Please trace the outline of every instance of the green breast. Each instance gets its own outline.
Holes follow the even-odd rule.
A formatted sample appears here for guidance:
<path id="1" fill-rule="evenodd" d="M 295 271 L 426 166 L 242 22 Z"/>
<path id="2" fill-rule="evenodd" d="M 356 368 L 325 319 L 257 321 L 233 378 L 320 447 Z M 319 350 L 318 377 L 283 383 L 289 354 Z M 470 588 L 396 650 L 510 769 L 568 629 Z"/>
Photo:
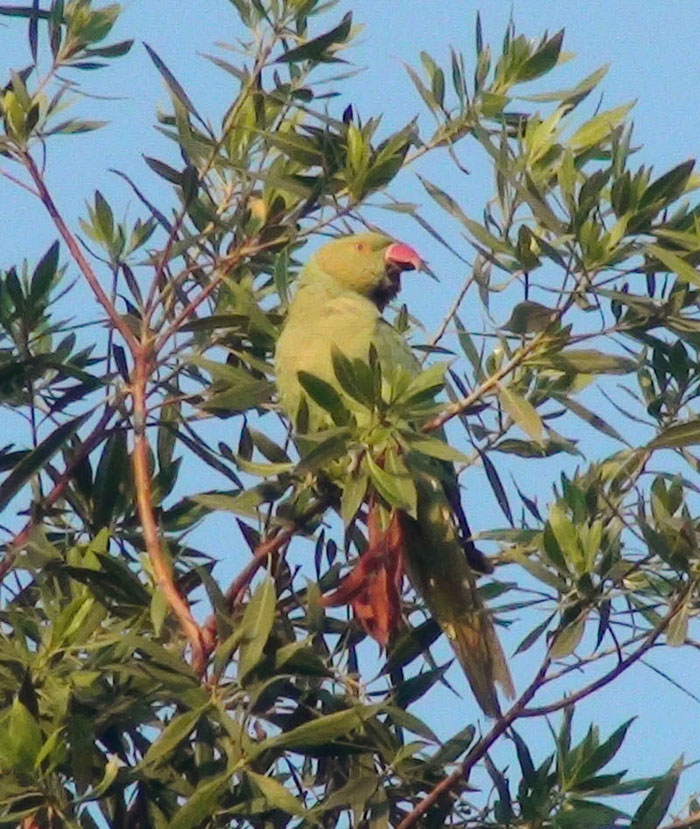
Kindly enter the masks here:
<path id="1" fill-rule="evenodd" d="M 291 304 L 287 320 L 277 344 L 275 363 L 281 405 L 291 419 L 295 419 L 304 392 L 296 375 L 300 370 L 314 375 L 337 387 L 331 356 L 333 345 L 350 358 L 368 359 L 370 344 L 375 337 L 380 318 L 379 311 L 371 301 L 355 293 L 339 291 L 331 293 L 323 287 L 304 285 L 298 291 Z M 311 401 L 307 401 L 312 419 L 320 427 L 327 416 Z"/>

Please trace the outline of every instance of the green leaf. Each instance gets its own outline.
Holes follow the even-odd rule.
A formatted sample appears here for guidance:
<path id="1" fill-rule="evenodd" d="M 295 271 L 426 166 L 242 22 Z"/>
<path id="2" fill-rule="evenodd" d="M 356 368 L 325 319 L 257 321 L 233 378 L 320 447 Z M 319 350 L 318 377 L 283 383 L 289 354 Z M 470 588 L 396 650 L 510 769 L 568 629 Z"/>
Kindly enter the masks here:
<path id="1" fill-rule="evenodd" d="M 276 605 L 276 594 L 274 581 L 267 575 L 257 587 L 245 609 L 241 623 L 243 631 L 243 636 L 238 668 L 239 678 L 242 679 L 257 665 L 261 658 L 274 622 Z"/>
<path id="2" fill-rule="evenodd" d="M 532 55 L 519 68 L 517 72 L 517 81 L 522 82 L 532 80 L 545 74 L 551 70 L 558 62 L 564 35 L 564 30 L 562 29 L 550 38 Z"/>
<path id="3" fill-rule="evenodd" d="M 625 813 L 613 807 L 599 802 L 569 798 L 566 811 L 560 809 L 556 815 L 555 824 L 558 829 L 607 829 L 611 827 L 620 826 L 619 819 L 626 817 Z"/>
<path id="4" fill-rule="evenodd" d="M 348 448 L 349 433 L 345 430 L 341 430 L 318 443 L 309 451 L 305 451 L 301 460 L 297 466 L 298 471 L 314 471 L 345 454 Z M 316 433 L 317 436 L 325 433 Z"/>
<path id="5" fill-rule="evenodd" d="M 549 650 L 549 655 L 551 659 L 562 659 L 573 653 L 578 646 L 583 636 L 586 621 L 585 616 L 581 616 L 568 625 L 557 634 Z"/>
<path id="6" fill-rule="evenodd" d="M 247 374 L 247 372 L 241 372 L 247 375 L 233 388 L 212 394 L 201 407 L 205 410 L 217 411 L 222 410 L 233 412 L 244 412 L 270 402 L 274 391 L 274 385 L 268 381 L 254 378 Z"/>
<path id="7" fill-rule="evenodd" d="M 444 743 L 441 747 L 429 760 L 429 766 L 436 768 L 441 768 L 446 765 L 453 762 L 468 749 L 476 734 L 476 730 L 474 726 L 470 724 L 461 730 Z"/>
<path id="8" fill-rule="evenodd" d="M 276 477 L 292 471 L 295 465 L 291 461 L 279 463 L 269 463 L 250 461 L 240 456 L 236 456 L 236 462 L 241 471 L 254 476 L 261 477 Z"/>
<path id="9" fill-rule="evenodd" d="M 479 455 L 481 460 L 489 482 L 499 505 L 508 521 L 513 526 L 514 522 L 512 513 L 506 492 L 496 468 L 486 452 L 479 451 Z"/>
<path id="10" fill-rule="evenodd" d="M 361 727 L 365 721 L 374 716 L 380 709 L 379 705 L 372 706 L 358 706 L 345 710 L 322 716 L 294 728 L 288 731 L 267 739 L 256 745 L 256 754 L 262 751 L 274 748 L 292 750 L 320 746 L 347 735 Z"/>
<path id="11" fill-rule="evenodd" d="M 413 497 L 406 498 L 405 489 L 394 475 L 377 465 L 370 455 L 366 455 L 367 466 L 372 482 L 381 496 L 390 505 L 411 513 L 415 513 L 417 498 L 414 485 L 412 487 Z"/>
<path id="12" fill-rule="evenodd" d="M 462 463 L 470 463 L 471 459 L 465 454 L 458 450 L 439 438 L 430 436 L 426 434 L 420 434 L 406 431 L 402 431 L 401 434 L 403 440 L 410 449 L 432 457 L 451 462 Z"/>
<path id="13" fill-rule="evenodd" d="M 259 517 L 259 507 L 271 498 L 265 497 L 261 489 L 264 485 L 258 486 L 235 494 L 225 493 L 200 493 L 191 496 L 190 500 L 208 510 L 220 510 L 255 518 Z"/>
<path id="14" fill-rule="evenodd" d="M 340 386 L 347 395 L 367 408 L 374 408 L 374 387 L 371 369 L 368 364 L 360 360 L 349 360 L 333 343 L 331 353 L 334 372 Z"/>
<path id="15" fill-rule="evenodd" d="M 680 280 L 696 286 L 700 286 L 700 272 L 688 262 L 680 256 L 666 249 L 654 244 L 648 244 L 645 251 L 657 259 L 671 272 L 675 272 Z"/>
<path id="16" fill-rule="evenodd" d="M 95 475 L 95 480 L 93 488 L 93 521 L 98 528 L 109 526 L 121 493 L 124 489 L 130 470 L 126 431 L 118 430 L 109 437 L 102 451 Z"/>
<path id="17" fill-rule="evenodd" d="M 199 117 L 193 104 L 182 87 L 159 56 L 148 44 L 144 43 L 145 48 L 156 67 L 163 78 L 168 88 L 178 101 L 192 114 Z"/>
<path id="18" fill-rule="evenodd" d="M 542 443 L 542 422 L 534 406 L 527 400 L 516 393 L 509 387 L 498 384 L 498 397 L 504 409 L 518 426 L 536 442 Z"/>
<path id="19" fill-rule="evenodd" d="M 412 703 L 422 698 L 436 682 L 440 681 L 449 667 L 451 663 L 448 663 L 440 667 L 420 673 L 406 680 L 394 689 L 394 699 L 395 705 L 401 709 L 405 709 Z"/>
<path id="20" fill-rule="evenodd" d="M 586 150 L 608 138 L 614 129 L 624 120 L 634 104 L 634 102 L 602 112 L 589 120 L 574 133 L 569 142 L 572 149 L 576 151 Z"/>
<path id="21" fill-rule="evenodd" d="M 406 505 L 404 508 L 412 517 L 417 518 L 417 493 L 413 478 L 413 476 L 402 459 L 397 452 L 388 452 L 385 457 L 384 471 L 391 476 L 393 487 L 399 497 L 400 501 Z M 375 468 L 380 469 L 379 465 Z"/>
<path id="22" fill-rule="evenodd" d="M 279 809 L 289 815 L 301 815 L 305 813 L 305 809 L 298 799 L 292 795 L 290 791 L 273 777 L 256 773 L 247 768 L 246 773 L 247 777 L 263 796 L 270 808 Z"/>
<path id="23" fill-rule="evenodd" d="M 128 53 L 133 45 L 133 40 L 124 40 L 105 47 L 91 48 L 85 50 L 85 54 L 91 57 L 101 57 L 105 58 L 120 57 Z"/>
<path id="24" fill-rule="evenodd" d="M 56 276 L 58 266 L 59 246 L 58 241 L 55 241 L 49 248 L 37 265 L 31 279 L 29 297 L 30 304 L 34 304 L 47 299 L 49 290 Z"/>
<path id="25" fill-rule="evenodd" d="M 688 634 L 689 618 L 689 609 L 686 601 L 673 616 L 666 630 L 666 641 L 669 646 L 678 647 L 686 643 Z"/>
<path id="26" fill-rule="evenodd" d="M 540 623 L 527 633 L 520 642 L 514 651 L 514 655 L 527 651 L 542 635 L 547 629 L 554 615 L 550 615 L 547 619 Z"/>
<path id="27" fill-rule="evenodd" d="M 527 361 L 528 364 L 542 366 L 550 366 L 556 369 L 568 372 L 594 374 L 627 374 L 638 370 L 639 366 L 638 362 L 622 355 L 608 354 L 592 349 L 567 349 L 552 355 L 537 356 Z"/>
<path id="28" fill-rule="evenodd" d="M 364 499 L 367 490 L 368 482 L 368 474 L 364 467 L 354 474 L 348 475 L 344 483 L 343 491 L 341 501 L 340 515 L 346 527 L 351 523 Z"/>
<path id="29" fill-rule="evenodd" d="M 630 829 L 656 829 L 662 822 L 668 810 L 676 790 L 683 760 L 678 760 L 666 775 L 659 780 L 653 787 L 633 816 L 630 825 Z"/>
<path id="30" fill-rule="evenodd" d="M 14 766 L 18 769 L 27 773 L 33 770 L 35 760 L 41 748 L 43 741 L 43 736 L 39 724 L 27 707 L 16 697 L 13 701 L 10 711 L 9 722 L 7 726 L 9 737 L 15 751 Z"/>
<path id="31" fill-rule="evenodd" d="M 352 778 L 344 785 L 334 791 L 323 801 L 314 807 L 313 811 L 325 811 L 338 808 L 349 805 L 355 802 L 365 802 L 376 792 L 378 784 L 377 780 L 374 776 L 368 775 L 366 770 L 363 769 L 360 776 Z"/>
<path id="32" fill-rule="evenodd" d="M 400 634 L 389 650 L 386 663 L 382 668 L 380 675 L 385 675 L 400 667 L 407 665 L 420 655 L 426 652 L 429 647 L 441 635 L 441 629 L 438 623 L 433 619 L 428 619 L 416 628 L 411 628 Z"/>
<path id="33" fill-rule="evenodd" d="M 190 797 L 167 824 L 168 829 L 193 829 L 207 823 L 217 810 L 219 798 L 231 786 L 231 774 L 227 771 L 211 780 L 206 780 L 198 785 Z"/>
<path id="34" fill-rule="evenodd" d="M 628 730 L 635 718 L 632 717 L 616 729 L 611 736 L 597 747 L 583 763 L 577 773 L 577 780 L 584 780 L 601 769 L 610 762 L 620 748 L 626 736 Z"/>
<path id="35" fill-rule="evenodd" d="M 653 206 L 660 207 L 674 200 L 683 193 L 692 173 L 695 163 L 695 159 L 691 159 L 678 165 L 651 183 L 644 192 L 639 203 L 640 210 Z"/>
<path id="36" fill-rule="evenodd" d="M 324 410 L 330 413 L 336 425 L 343 425 L 348 422 L 350 415 L 341 397 L 332 385 L 310 373 L 299 371 L 297 375 L 300 383 L 311 399 Z"/>
<path id="37" fill-rule="evenodd" d="M 0 485 L 0 510 L 2 510 L 14 496 L 65 444 L 72 437 L 89 415 L 86 414 L 75 418 L 61 425 L 33 450 L 24 456 Z"/>
<path id="38" fill-rule="evenodd" d="M 444 376 L 449 364 L 445 362 L 434 364 L 414 378 L 396 401 L 396 405 L 402 407 L 409 407 L 423 401 L 430 400 L 441 391 L 445 384 Z"/>
<path id="39" fill-rule="evenodd" d="M 305 60 L 320 61 L 324 59 L 326 51 L 333 45 L 337 43 L 342 43 L 346 41 L 350 33 L 352 22 L 352 12 L 347 12 L 339 25 L 322 35 L 286 52 L 274 62 L 279 63 L 287 63 Z"/>
<path id="40" fill-rule="evenodd" d="M 664 429 L 648 444 L 649 448 L 672 448 L 700 444 L 700 418 L 683 423 L 675 424 Z"/>
<path id="41" fill-rule="evenodd" d="M 623 441 L 622 436 L 600 416 L 592 412 L 576 400 L 559 394 L 554 394 L 552 397 L 580 418 L 605 435 L 619 441 Z"/>
<path id="42" fill-rule="evenodd" d="M 289 254 L 287 249 L 286 249 L 276 257 L 273 273 L 273 277 L 276 289 L 281 301 L 284 306 L 288 305 L 289 301 Z"/>
<path id="43" fill-rule="evenodd" d="M 199 708 L 185 712 L 174 717 L 168 724 L 160 735 L 150 746 L 141 762 L 141 766 L 154 766 L 160 763 L 184 740 L 191 734 L 206 709 Z"/>

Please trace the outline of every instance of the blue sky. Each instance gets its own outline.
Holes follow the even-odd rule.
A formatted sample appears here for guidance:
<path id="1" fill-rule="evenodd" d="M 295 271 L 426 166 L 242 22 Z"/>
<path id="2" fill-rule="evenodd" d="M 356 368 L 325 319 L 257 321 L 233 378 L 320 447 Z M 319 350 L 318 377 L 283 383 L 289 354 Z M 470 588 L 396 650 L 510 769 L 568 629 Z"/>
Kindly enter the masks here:
<path id="1" fill-rule="evenodd" d="M 446 66 L 449 44 L 464 52 L 469 65 L 473 55 L 475 12 L 480 8 L 485 38 L 497 50 L 511 12 L 518 32 L 534 37 L 566 28 L 565 49 L 577 55 L 545 82 L 545 88 L 565 88 L 606 62 L 612 65 L 601 86 L 604 109 L 636 99 L 634 119 L 639 162 L 653 163 L 658 174 L 697 153 L 700 124 L 697 35 L 700 30 L 700 5 L 697 1 L 567 0 L 483 0 L 482 5 L 454 0 L 360 0 L 342 3 L 322 21 L 327 28 L 349 8 L 365 27 L 349 57 L 366 71 L 343 83 L 343 97 L 333 104 L 339 111 L 351 102 L 364 118 L 383 113 L 385 131 L 393 130 L 424 108 L 402 66 L 403 60 L 416 66 L 421 48 Z M 77 110 L 86 116 L 109 119 L 109 127 L 87 136 L 56 139 L 49 149 L 49 183 L 72 226 L 97 187 L 119 211 L 140 212 L 130 192 L 107 168 L 117 168 L 129 174 L 154 196 L 165 193 L 142 160 L 143 154 L 175 161 L 173 147 L 153 129 L 155 107 L 169 108 L 166 91 L 139 41 L 145 41 L 159 53 L 206 115 L 217 121 L 233 92 L 232 79 L 197 54 L 217 51 L 215 41 L 233 42 L 244 33 L 230 5 L 224 1 L 190 2 L 132 0 L 115 30 L 114 39 L 137 38 L 133 51 L 109 69 L 82 77 L 86 91 L 119 96 L 115 101 L 81 101 Z M 593 718 L 606 735 L 626 717 L 640 714 L 614 769 L 629 767 L 633 776 L 665 771 L 682 751 L 690 761 L 697 756 L 695 723 L 698 711 L 695 703 L 648 670 L 639 666 L 594 702 L 581 704 L 577 718 L 580 730 Z M 441 284 L 411 280 L 404 297 L 429 332 L 435 329 L 465 275 L 464 267 L 408 218 L 372 210 L 366 215 L 415 246 L 429 261 Z M 0 268 L 26 256 L 35 261 L 57 235 L 29 196 L 0 177 Z M 439 158 L 424 161 L 419 171 L 448 188 L 469 213 L 478 216 L 490 194 L 491 174 L 484 157 L 471 142 L 460 155 L 472 176 L 454 179 L 454 169 Z M 420 711 L 443 737 L 463 726 L 474 713 L 468 694 L 459 705 L 450 693 L 437 689 L 430 698 L 430 712 Z M 467 494 L 477 530 L 503 525 L 503 519 L 479 469 L 467 474 Z M 231 559 L 229 517 L 222 517 L 196 540 L 225 561 L 220 574 L 225 582 L 242 559 Z M 28 62 L 22 24 L 4 21 L 0 33 L 4 65 L 18 67 Z M 663 667 L 690 686 L 697 671 L 696 657 L 686 649 L 663 656 Z M 433 209 L 411 172 L 398 181 L 395 196 L 424 203 L 426 212 Z M 532 485 L 533 492 L 546 499 L 556 469 L 552 464 Z M 528 628 L 525 619 L 503 637 L 511 651 Z M 530 664 L 527 657 L 516 660 L 516 680 L 521 688 L 526 683 Z M 700 776 L 691 769 L 682 788 L 686 794 L 700 787 Z M 434 211 L 430 216 L 456 237 L 458 229 Z M 90 303 L 89 295 L 79 286 L 70 303 Z M 462 316 L 474 315 L 474 328 L 481 326 L 481 311 L 466 307 Z M 588 451 L 596 452 L 596 437 L 582 434 Z M 195 486 L 202 491 L 215 485 L 202 479 Z M 592 99 L 585 111 L 590 114 L 597 101 Z"/>

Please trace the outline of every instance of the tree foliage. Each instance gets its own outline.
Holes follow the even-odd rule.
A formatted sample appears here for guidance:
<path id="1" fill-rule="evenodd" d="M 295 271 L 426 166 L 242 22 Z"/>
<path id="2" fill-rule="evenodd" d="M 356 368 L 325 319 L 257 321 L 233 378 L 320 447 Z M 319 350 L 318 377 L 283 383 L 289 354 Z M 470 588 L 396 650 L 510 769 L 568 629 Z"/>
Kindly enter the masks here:
<path id="1" fill-rule="evenodd" d="M 46 182 L 43 149 L 55 137 L 99 129 L 103 121 L 66 116 L 82 74 L 126 55 L 133 43 L 109 40 L 120 9 L 83 0 L 52 0 L 51 5 L 0 6 L 0 12 L 28 34 L 28 64 L 11 72 L 0 94 L 0 172 L 31 192 L 56 227 L 57 242 L 0 273 L 0 401 L 27 429 L 0 450 L 4 546 L 0 619 L 0 812 L 3 825 L 48 826 L 456 826 L 651 827 L 700 825 L 700 808 L 692 801 L 677 824 L 668 812 L 685 761 L 638 779 L 614 763 L 631 721 L 607 734 L 593 724 L 578 743 L 571 724 L 577 700 L 599 693 L 656 647 L 698 647 L 689 628 L 698 603 L 697 497 L 700 209 L 688 196 L 700 182 L 691 161 L 660 174 L 635 163 L 628 105 L 593 111 L 591 100 L 604 68 L 567 90 L 539 92 L 562 59 L 563 32 L 532 41 L 509 27 L 498 56 L 485 44 L 477 17 L 476 54 L 453 50 L 445 68 L 424 52 L 405 66 L 435 128 L 414 119 L 388 135 L 378 118 L 338 105 L 356 24 L 317 0 L 230 0 L 245 49 L 234 57 L 209 56 L 236 91 L 217 124 L 209 122 L 156 51 L 146 48 L 170 95 L 170 110 L 158 116 L 158 129 L 177 148 L 180 165 L 149 157 L 142 179 L 120 178 L 140 205 L 138 217 L 123 217 L 98 190 L 78 227 L 69 227 Z M 337 380 L 349 398 L 381 415 L 415 465 L 436 458 L 479 469 L 508 525 L 481 534 L 499 544 L 496 576 L 480 585 L 485 599 L 499 599 L 498 620 L 523 628 L 512 666 L 521 696 L 479 736 L 466 703 L 457 734 L 442 744 L 412 706 L 446 678 L 430 650 L 440 632 L 411 593 L 404 595 L 404 630 L 382 657 L 379 677 L 357 651 L 366 635 L 357 621 L 320 603 L 367 546 L 360 505 L 369 487 L 388 503 L 410 509 L 417 493 L 405 467 L 374 463 L 385 436 L 357 434 L 342 398 L 315 377 L 302 379 L 310 397 L 331 414 L 337 428 L 307 437 L 297 458 L 275 405 L 272 354 L 296 275 L 315 236 L 362 226 L 368 202 L 406 214 L 458 258 L 469 243 L 469 274 L 440 330 L 427 340 L 405 308 L 396 308 L 395 323 L 421 350 L 426 370 L 390 403 L 383 399 L 376 362 L 336 360 Z M 221 584 L 211 556 L 191 543 L 191 532 L 217 510 L 228 513 L 251 557 L 230 585 Z M 477 214 L 460 201 L 461 147 L 467 142 L 494 174 L 494 195 Z M 577 458 L 573 473 L 552 476 L 553 494 L 546 504 L 528 494 L 533 469 L 553 456 Z M 429 223 L 423 208 L 393 198 L 394 181 L 414 171 L 445 221 Z M 464 300 L 510 310 L 506 324 L 469 330 L 460 307 Z M 88 286 L 96 302 L 67 322 L 54 307 L 77 278 Z M 528 744 L 518 731 L 522 722 L 558 714 L 550 746 Z M 427 178 L 421 159 L 436 154 L 450 169 L 453 193 Z M 578 448 L 582 434 L 598 434 L 600 451 L 593 459 Z M 538 652 L 539 666 L 530 676 L 517 655 Z M 580 400 L 609 401 L 612 421 Z M 299 568 L 284 557 L 291 544 L 305 561 Z M 90 99 L 88 108 L 102 118 L 110 104 Z M 433 433 L 449 422 L 453 448 Z M 499 768 L 491 754 L 497 748 L 511 758 Z M 515 483 L 501 479 L 505 455 Z M 192 490 L 206 475 L 207 491 Z"/>

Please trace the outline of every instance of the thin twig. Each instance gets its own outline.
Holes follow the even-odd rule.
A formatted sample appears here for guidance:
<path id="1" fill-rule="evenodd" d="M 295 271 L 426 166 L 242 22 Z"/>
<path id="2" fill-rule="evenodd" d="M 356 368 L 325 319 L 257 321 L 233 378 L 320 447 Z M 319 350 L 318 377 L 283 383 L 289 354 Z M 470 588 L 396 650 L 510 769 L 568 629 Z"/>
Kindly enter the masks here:
<path id="1" fill-rule="evenodd" d="M 485 394 L 495 387 L 508 375 L 521 365 L 527 356 L 539 347 L 549 334 L 546 328 L 516 352 L 515 356 L 498 370 L 487 378 L 468 395 L 446 407 L 440 414 L 432 418 L 423 425 L 422 431 L 429 432 L 440 428 L 449 420 L 465 411 L 483 398 Z M 555 314 L 553 321 L 562 317 L 563 310 Z"/>
<path id="2" fill-rule="evenodd" d="M 433 346 L 438 344 L 445 334 L 450 323 L 456 314 L 463 300 L 474 281 L 474 276 L 470 275 L 463 284 L 454 302 L 445 316 L 436 332 L 426 345 Z M 424 360 L 428 357 L 426 353 Z"/>
<path id="3" fill-rule="evenodd" d="M 695 581 L 689 583 L 660 623 L 651 630 L 642 644 L 607 673 L 575 692 L 553 703 L 521 711 L 519 716 L 529 718 L 543 716 L 555 712 L 584 698 L 608 684 L 619 676 L 653 647 L 657 640 L 666 629 L 674 617 L 680 610 L 687 598 L 696 586 Z"/>
<path id="4" fill-rule="evenodd" d="M 16 177 L 12 174 L 0 168 L 0 174 L 16 185 L 25 190 L 34 196 L 38 198 L 39 197 L 39 193 L 33 189 L 20 179 Z"/>
<path id="5" fill-rule="evenodd" d="M 257 546 L 254 551 L 253 557 L 240 572 L 229 586 L 224 595 L 229 613 L 236 606 L 259 568 L 263 566 L 267 559 L 278 551 L 291 540 L 296 531 L 295 527 L 288 527 L 280 531 Z M 217 618 L 216 613 L 211 613 L 202 626 L 202 633 L 207 652 L 211 653 L 216 645 L 216 626 Z"/>
<path id="6" fill-rule="evenodd" d="M 108 404 L 105 409 L 100 419 L 92 431 L 81 443 L 72 456 L 61 475 L 45 498 L 35 509 L 32 517 L 15 537 L 8 542 L 4 558 L 0 563 L 0 581 L 11 568 L 17 556 L 27 541 L 39 517 L 61 497 L 75 470 L 82 461 L 100 442 L 104 437 L 106 428 L 117 407 L 113 404 Z"/>
<path id="7" fill-rule="evenodd" d="M 104 309 L 112 324 L 120 333 L 132 352 L 138 347 L 138 343 L 134 335 L 126 323 L 119 314 L 100 284 L 98 279 L 92 267 L 84 255 L 77 241 L 68 228 L 47 188 L 42 174 L 37 167 L 31 155 L 27 153 L 23 156 L 25 165 L 38 191 L 38 196 L 54 223 L 69 250 L 71 255 L 83 274 L 97 300 Z"/>
<path id="8" fill-rule="evenodd" d="M 698 829 L 700 826 L 700 810 L 695 811 L 685 818 L 678 819 L 669 824 L 666 824 L 659 829 Z"/>

